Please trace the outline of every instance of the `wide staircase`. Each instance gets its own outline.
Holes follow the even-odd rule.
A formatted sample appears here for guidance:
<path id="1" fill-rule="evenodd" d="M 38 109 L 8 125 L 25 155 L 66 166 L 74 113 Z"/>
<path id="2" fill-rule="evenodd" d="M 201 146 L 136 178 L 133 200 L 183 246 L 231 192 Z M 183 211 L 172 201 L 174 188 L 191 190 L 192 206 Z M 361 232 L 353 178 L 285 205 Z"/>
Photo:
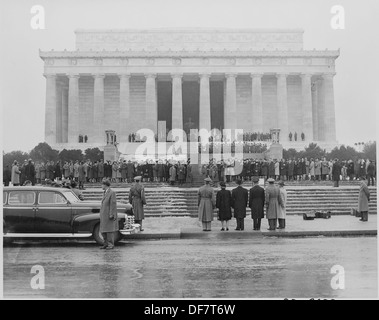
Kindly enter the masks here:
<path id="1" fill-rule="evenodd" d="M 299 186 L 286 186 L 288 196 L 287 203 L 287 214 L 292 215 L 300 215 L 315 210 L 322 210 L 331 211 L 332 215 L 349 215 L 352 208 L 357 208 L 359 190 L 359 186 L 347 186 L 339 188 L 312 186 L 303 187 Z M 198 203 L 197 192 L 197 188 L 171 188 L 166 185 L 162 187 L 146 187 L 145 190 L 147 204 L 145 207 L 145 215 L 158 217 L 171 216 L 197 216 Z M 82 191 L 86 200 L 93 200 L 100 201 L 102 197 L 102 190 L 99 188 L 95 189 L 89 189 Z M 371 196 L 370 203 L 370 213 L 376 214 L 377 210 L 377 192 L 376 187 L 369 187 Z M 125 187 L 116 190 L 118 202 L 128 202 L 128 197 L 129 187 Z M 248 209 L 248 214 L 250 213 L 250 209 Z"/>

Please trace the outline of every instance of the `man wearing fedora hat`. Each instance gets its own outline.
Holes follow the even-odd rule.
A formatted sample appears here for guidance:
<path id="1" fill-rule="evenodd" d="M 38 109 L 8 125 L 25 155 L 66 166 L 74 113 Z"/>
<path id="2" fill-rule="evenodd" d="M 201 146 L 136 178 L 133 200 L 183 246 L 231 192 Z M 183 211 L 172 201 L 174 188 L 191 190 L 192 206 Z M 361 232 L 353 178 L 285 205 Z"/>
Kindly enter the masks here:
<path id="1" fill-rule="evenodd" d="M 248 191 L 244 188 L 242 186 L 242 180 L 238 178 L 237 183 L 237 188 L 233 189 L 232 192 L 232 205 L 234 209 L 234 217 L 236 218 L 237 222 L 237 226 L 235 230 L 239 231 L 243 231 L 244 229 L 244 220 L 246 217 L 246 208 L 248 204 Z"/>
<path id="2" fill-rule="evenodd" d="M 265 202 L 267 206 L 266 215 L 267 218 L 269 223 L 269 231 L 275 231 L 276 229 L 276 221 L 278 217 L 279 206 L 283 204 L 282 203 L 280 195 L 280 191 L 278 187 L 274 185 L 275 180 L 271 178 L 266 181 L 270 184 L 266 187 L 265 198 Z"/>
<path id="3" fill-rule="evenodd" d="M 286 210 L 287 196 L 287 192 L 285 188 L 284 187 L 285 185 L 283 181 L 282 180 L 278 182 L 281 200 L 281 203 L 279 207 L 278 214 L 278 222 L 279 226 L 278 229 L 285 229 Z"/>
<path id="4" fill-rule="evenodd" d="M 213 220 L 213 211 L 216 205 L 214 190 L 210 185 L 211 179 L 208 177 L 204 179 L 205 185 L 200 188 L 198 192 L 198 215 L 199 219 L 202 223 L 203 227 L 203 231 L 211 231 L 211 223 Z"/>
<path id="5" fill-rule="evenodd" d="M 117 204 L 116 193 L 110 188 L 111 182 L 107 179 L 102 180 L 102 187 L 104 192 L 100 212 L 100 231 L 104 239 L 104 245 L 100 248 L 109 250 L 114 248 L 114 238 L 115 232 L 119 231 L 118 223 L 117 208 Z"/>
<path id="6" fill-rule="evenodd" d="M 251 213 L 253 221 L 253 230 L 255 231 L 259 231 L 261 227 L 261 219 L 264 218 L 264 214 L 265 194 L 265 189 L 260 186 L 259 185 L 259 178 L 258 176 L 254 176 L 252 180 L 253 182 L 253 187 L 250 189 L 249 194 L 249 206 L 251 209 Z"/>
<path id="7" fill-rule="evenodd" d="M 135 218 L 135 222 L 141 226 L 140 231 L 142 232 L 143 230 L 142 225 L 142 221 L 144 218 L 144 210 L 143 206 L 147 204 L 146 203 L 144 188 L 142 184 L 140 184 L 140 182 L 142 178 L 141 176 L 137 176 L 133 179 L 135 180 L 135 184 L 130 188 L 129 195 L 129 200 L 130 204 L 132 204 L 134 216 Z"/>

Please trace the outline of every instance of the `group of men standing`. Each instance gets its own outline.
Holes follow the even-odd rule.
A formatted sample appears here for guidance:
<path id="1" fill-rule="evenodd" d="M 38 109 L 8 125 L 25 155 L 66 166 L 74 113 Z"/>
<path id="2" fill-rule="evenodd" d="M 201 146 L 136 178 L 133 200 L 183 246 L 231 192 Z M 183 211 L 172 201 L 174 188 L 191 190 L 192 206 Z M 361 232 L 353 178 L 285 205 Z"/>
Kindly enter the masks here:
<path id="1" fill-rule="evenodd" d="M 228 224 L 234 214 L 237 224 L 236 231 L 244 231 L 244 220 L 247 215 L 247 208 L 250 207 L 253 221 L 253 230 L 258 231 L 261 229 L 261 221 L 264 217 L 266 205 L 266 216 L 268 220 L 269 226 L 268 230 L 272 231 L 285 228 L 286 206 L 287 196 L 283 181 L 279 181 L 278 186 L 274 184 L 275 180 L 270 178 L 266 190 L 259 185 L 259 177 L 253 177 L 253 186 L 249 191 L 242 186 L 242 180 L 238 178 L 236 188 L 232 190 L 227 190 L 225 182 L 220 182 L 221 190 L 215 195 L 213 187 L 210 184 L 212 180 L 208 177 L 204 179 L 205 185 L 200 188 L 198 192 L 198 215 L 199 219 L 202 223 L 203 231 L 211 231 L 211 226 L 214 211 L 217 207 L 218 213 L 218 219 L 222 224 L 221 231 L 229 231 Z"/>

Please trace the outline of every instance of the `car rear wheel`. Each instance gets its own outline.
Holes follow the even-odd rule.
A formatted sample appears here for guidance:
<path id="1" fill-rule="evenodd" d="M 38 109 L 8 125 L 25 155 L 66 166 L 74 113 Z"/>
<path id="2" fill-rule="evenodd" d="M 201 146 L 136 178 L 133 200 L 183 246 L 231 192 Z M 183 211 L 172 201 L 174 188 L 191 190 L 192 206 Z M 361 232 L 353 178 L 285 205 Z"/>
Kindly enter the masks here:
<path id="1" fill-rule="evenodd" d="M 93 237 L 98 244 L 100 245 L 104 245 L 104 239 L 100 231 L 100 224 L 97 224 L 94 229 L 93 236 Z M 120 240 L 121 240 L 122 236 L 120 232 L 116 232 L 115 235 L 114 240 L 116 245 Z"/>

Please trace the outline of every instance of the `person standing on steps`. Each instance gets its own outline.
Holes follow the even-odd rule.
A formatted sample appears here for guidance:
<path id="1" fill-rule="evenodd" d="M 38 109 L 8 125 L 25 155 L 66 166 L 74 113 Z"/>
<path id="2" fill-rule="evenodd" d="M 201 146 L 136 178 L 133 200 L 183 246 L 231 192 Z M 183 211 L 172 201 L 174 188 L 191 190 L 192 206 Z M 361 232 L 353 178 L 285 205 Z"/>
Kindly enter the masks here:
<path id="1" fill-rule="evenodd" d="M 135 184 L 130 188 L 129 195 L 129 201 L 133 208 L 133 211 L 135 219 L 135 223 L 140 224 L 141 227 L 140 232 L 144 231 L 142 227 L 142 223 L 144 218 L 144 205 L 146 205 L 145 193 L 143 185 L 140 182 L 142 178 L 141 176 L 137 176 L 133 179 L 135 180 Z"/>
<path id="2" fill-rule="evenodd" d="M 367 186 L 365 177 L 360 177 L 361 183 L 359 192 L 358 205 L 358 212 L 360 213 L 361 217 L 360 221 L 367 222 L 368 220 L 369 203 L 370 199 L 370 192 L 368 186 Z"/>
<path id="3" fill-rule="evenodd" d="M 279 205 L 278 216 L 278 229 L 285 229 L 286 225 L 286 210 L 287 196 L 287 192 L 285 188 L 284 187 L 285 185 L 283 181 L 279 181 L 278 183 L 280 192 L 281 202 L 283 202 Z"/>
<path id="4" fill-rule="evenodd" d="M 216 199 L 216 207 L 218 210 L 218 220 L 220 220 L 222 224 L 222 228 L 221 231 L 229 231 L 228 222 L 231 220 L 232 216 L 231 207 L 232 209 L 232 196 L 230 191 L 226 189 L 226 185 L 224 181 L 220 182 L 221 190 L 217 192 Z"/>
<path id="5" fill-rule="evenodd" d="M 281 197 L 280 195 L 280 191 L 278 187 L 274 185 L 275 180 L 271 178 L 266 181 L 270 184 L 266 187 L 265 196 L 265 202 L 267 206 L 266 215 L 269 225 L 268 231 L 275 231 L 276 229 L 276 223 L 278 216 L 279 206 L 282 205 Z"/>
<path id="6" fill-rule="evenodd" d="M 255 176 L 253 178 L 253 187 L 250 189 L 249 194 L 249 206 L 251 209 L 251 213 L 253 221 L 253 230 L 256 231 L 260 231 L 261 227 L 261 219 L 264 218 L 264 214 L 265 194 L 265 189 L 260 186 L 259 185 L 259 177 Z"/>
<path id="7" fill-rule="evenodd" d="M 244 188 L 242 186 L 242 180 L 238 178 L 237 183 L 238 187 L 232 190 L 232 203 L 234 210 L 234 217 L 236 218 L 237 222 L 237 226 L 235 230 L 238 231 L 243 231 L 244 229 L 244 220 L 246 217 L 246 208 L 248 204 L 248 191 Z"/>
<path id="8" fill-rule="evenodd" d="M 109 180 L 105 179 L 102 182 L 102 187 L 104 192 L 100 211 L 100 232 L 104 239 L 104 245 L 100 249 L 110 250 L 114 248 L 114 243 L 115 233 L 119 230 L 118 225 L 117 202 L 116 194 L 110 187 L 111 184 Z"/>
<path id="9" fill-rule="evenodd" d="M 200 222 L 201 220 L 203 227 L 203 231 L 211 231 L 211 223 L 213 220 L 213 211 L 216 206 L 216 201 L 213 187 L 210 186 L 211 179 L 208 177 L 204 179 L 205 185 L 200 188 L 198 192 L 198 217 Z"/>

